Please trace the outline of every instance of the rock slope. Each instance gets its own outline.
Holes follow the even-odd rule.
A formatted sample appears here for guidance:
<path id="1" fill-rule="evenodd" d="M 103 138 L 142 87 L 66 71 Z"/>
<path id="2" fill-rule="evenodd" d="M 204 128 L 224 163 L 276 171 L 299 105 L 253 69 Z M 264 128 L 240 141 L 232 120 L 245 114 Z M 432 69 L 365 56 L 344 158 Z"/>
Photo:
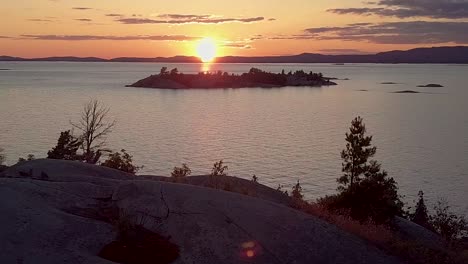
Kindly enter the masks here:
<path id="1" fill-rule="evenodd" d="M 116 230 L 107 218 L 117 212 L 129 212 L 140 213 L 145 216 L 145 227 L 166 236 L 170 236 L 172 242 L 180 246 L 181 256 L 173 263 L 269 263 L 399 263 L 396 259 L 385 254 L 376 248 L 326 222 L 276 202 L 215 189 L 185 184 L 181 184 L 136 177 L 110 169 L 70 161 L 37 160 L 19 164 L 4 171 L 0 181 L 0 263 L 112 263 L 97 256 L 102 247 L 115 238 Z"/>

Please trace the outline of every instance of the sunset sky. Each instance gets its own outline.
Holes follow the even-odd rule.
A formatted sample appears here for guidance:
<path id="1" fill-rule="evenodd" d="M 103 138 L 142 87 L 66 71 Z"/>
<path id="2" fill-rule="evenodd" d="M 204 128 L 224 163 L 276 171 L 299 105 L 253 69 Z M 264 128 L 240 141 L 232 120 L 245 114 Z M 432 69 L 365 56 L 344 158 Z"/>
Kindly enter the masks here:
<path id="1" fill-rule="evenodd" d="M 238 0 L 234 1 L 204 0 L 191 1 L 127 0 L 114 1 L 108 0 L 21 0 L 17 1 L 3 1 L 0 11 L 0 55 L 29 57 L 64 56 L 93 56 L 107 58 L 130 56 L 139 57 L 186 55 L 196 55 L 196 42 L 207 37 L 214 39 L 218 48 L 216 56 L 236 55 L 251 56 L 299 54 L 305 52 L 314 52 L 330 54 L 356 54 L 428 46 L 468 45 L 468 0 L 382 0 L 373 2 L 357 0 Z"/>

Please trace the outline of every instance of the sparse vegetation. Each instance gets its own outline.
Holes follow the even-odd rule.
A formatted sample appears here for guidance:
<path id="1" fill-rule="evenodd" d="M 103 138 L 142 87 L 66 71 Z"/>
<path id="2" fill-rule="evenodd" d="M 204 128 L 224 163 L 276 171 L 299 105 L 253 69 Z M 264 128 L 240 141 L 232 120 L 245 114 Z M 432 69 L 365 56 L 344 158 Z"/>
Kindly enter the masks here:
<path id="1" fill-rule="evenodd" d="M 466 236 L 468 233 L 468 224 L 466 220 L 463 216 L 456 215 L 454 212 L 450 211 L 450 207 L 446 200 L 439 200 L 434 208 L 435 214 L 431 216 L 431 224 L 435 231 L 445 238 L 448 242 L 452 243 L 463 236 Z"/>
<path id="2" fill-rule="evenodd" d="M 31 154 L 28 154 L 26 158 L 21 157 L 18 159 L 18 163 L 21 163 L 22 162 L 35 160 L 35 155 Z"/>
<path id="3" fill-rule="evenodd" d="M 133 163 L 133 156 L 127 153 L 125 149 L 122 149 L 121 152 L 116 152 L 109 154 L 108 159 L 101 164 L 103 166 L 116 169 L 119 170 L 132 174 L 136 174 L 136 172 L 142 167 L 135 166 Z"/>
<path id="4" fill-rule="evenodd" d="M 174 167 L 173 171 L 171 173 L 171 177 L 175 178 L 176 179 L 184 178 L 190 175 L 191 173 L 191 169 L 187 166 L 188 165 L 184 163 L 183 162 L 182 167 Z"/>
<path id="5" fill-rule="evenodd" d="M 218 162 L 214 163 L 212 170 L 210 175 L 215 177 L 218 176 L 227 176 L 228 165 L 224 165 L 223 159 Z"/>
<path id="6" fill-rule="evenodd" d="M 258 183 L 258 177 L 254 174 L 252 177 L 252 182 L 257 183 Z"/>
<path id="7" fill-rule="evenodd" d="M 302 188 L 300 184 L 299 179 L 296 184 L 292 187 L 291 195 L 293 199 L 302 201 L 303 199 Z"/>
<path id="8" fill-rule="evenodd" d="M 2 150 L 4 149 L 0 148 L 0 165 L 1 167 L 4 163 L 6 159 L 5 155 L 1 153 L 4 151 Z"/>
<path id="9" fill-rule="evenodd" d="M 105 149 L 105 140 L 108 134 L 112 132 L 112 130 L 115 125 L 115 120 L 109 122 L 109 109 L 96 100 L 90 100 L 84 107 L 80 119 L 77 123 L 71 122 L 72 126 L 82 132 L 82 137 L 81 135 L 84 162 L 95 164 L 98 162 L 103 152 L 108 152 L 109 150 Z"/>
<path id="10" fill-rule="evenodd" d="M 219 189 L 220 177 L 227 176 L 228 165 L 224 165 L 223 159 L 218 162 L 215 162 L 211 171 L 210 176 L 210 185 L 215 188 L 218 189 Z"/>

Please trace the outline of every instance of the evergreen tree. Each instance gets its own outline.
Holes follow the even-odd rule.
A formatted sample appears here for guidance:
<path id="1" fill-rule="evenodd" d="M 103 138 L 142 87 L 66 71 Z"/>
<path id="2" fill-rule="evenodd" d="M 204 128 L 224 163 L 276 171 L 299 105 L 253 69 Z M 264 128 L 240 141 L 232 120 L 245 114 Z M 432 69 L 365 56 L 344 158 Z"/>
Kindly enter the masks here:
<path id="1" fill-rule="evenodd" d="M 376 154 L 376 147 L 371 146 L 372 136 L 366 136 L 366 130 L 362 117 L 357 117 L 351 122 L 350 133 L 346 133 L 346 148 L 340 153 L 343 160 L 342 167 L 344 175 L 337 179 L 339 185 L 338 189 L 339 195 L 327 197 L 325 202 L 330 209 L 348 210 L 352 218 L 364 221 L 371 219 L 376 222 L 380 223 L 387 222 L 397 215 L 402 215 L 402 209 L 403 205 L 397 192 L 398 188 L 394 179 L 388 176 L 386 171 L 381 170 L 381 165 L 376 161 L 368 160 Z"/>
<path id="2" fill-rule="evenodd" d="M 343 176 L 338 179 L 338 183 L 342 185 L 339 189 L 345 189 L 348 187 L 352 187 L 355 183 L 359 182 L 364 174 L 369 171 L 369 167 L 368 160 L 376 154 L 376 147 L 371 147 L 372 136 L 365 136 L 366 128 L 361 117 L 358 116 L 351 122 L 350 133 L 346 133 L 346 148 L 341 153 L 341 158 L 343 159 L 342 168 Z"/>
<path id="3" fill-rule="evenodd" d="M 81 155 L 77 155 L 77 150 L 81 147 L 82 143 L 81 139 L 74 137 L 69 130 L 61 132 L 61 133 L 56 146 L 52 150 L 48 151 L 48 155 L 47 158 L 51 159 L 74 160 L 79 160 Z"/>
<path id="4" fill-rule="evenodd" d="M 430 217 L 428 214 L 427 208 L 425 204 L 423 191 L 419 191 L 418 195 L 419 199 L 416 206 L 414 214 L 411 215 L 410 218 L 413 222 L 429 229 L 432 229 L 430 222 Z"/>

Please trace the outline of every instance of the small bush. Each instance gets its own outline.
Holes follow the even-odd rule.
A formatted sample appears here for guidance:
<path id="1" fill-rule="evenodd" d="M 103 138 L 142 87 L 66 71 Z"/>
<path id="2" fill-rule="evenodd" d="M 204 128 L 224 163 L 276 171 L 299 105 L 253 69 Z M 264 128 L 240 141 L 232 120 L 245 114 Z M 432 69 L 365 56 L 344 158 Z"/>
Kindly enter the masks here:
<path id="1" fill-rule="evenodd" d="M 445 200 L 439 200 L 434 208 L 435 214 L 431 216 L 431 223 L 436 232 L 438 233 L 448 241 L 453 242 L 459 238 L 463 236 L 467 235 L 468 229 L 468 225 L 466 220 L 463 216 L 459 216 L 454 213 L 450 211 L 450 207 Z"/>
<path id="2" fill-rule="evenodd" d="M 227 174 L 228 166 L 224 165 L 223 159 L 218 162 L 214 163 L 212 170 L 210 174 L 210 184 L 212 188 L 219 189 L 220 187 L 220 177 L 227 176 Z"/>
<path id="3" fill-rule="evenodd" d="M 4 149 L 0 148 L 0 166 L 3 165 L 4 161 L 5 163 L 6 158 L 4 154 L 2 154 L 3 150 Z"/>
<path id="4" fill-rule="evenodd" d="M 121 149 L 121 153 L 117 152 L 111 153 L 106 161 L 101 164 L 103 166 L 123 171 L 131 174 L 135 174 L 138 170 L 142 168 L 137 166 L 133 165 L 133 156 L 127 153 L 125 149 Z"/>
<path id="5" fill-rule="evenodd" d="M 302 188 L 300 184 L 299 179 L 297 182 L 292 188 L 291 194 L 292 198 L 296 199 L 297 200 L 303 200 Z"/>
<path id="6" fill-rule="evenodd" d="M 183 166 L 181 167 L 174 167 L 173 171 L 171 173 L 171 177 L 178 179 L 180 178 L 184 178 L 190 175 L 191 174 L 191 170 L 185 163 L 181 165 Z"/>
<path id="7" fill-rule="evenodd" d="M 223 160 L 219 160 L 221 161 L 215 163 L 213 166 L 212 171 L 210 175 L 213 176 L 227 176 L 227 172 L 226 171 L 228 170 L 228 166 L 224 164 Z"/>
<path id="8" fill-rule="evenodd" d="M 21 158 L 18 159 L 18 163 L 21 163 L 22 162 L 35 160 L 35 155 L 31 154 L 28 154 L 26 158 L 19 157 Z"/>
<path id="9" fill-rule="evenodd" d="M 258 177 L 254 174 L 252 177 L 252 182 L 257 183 L 258 183 Z"/>

